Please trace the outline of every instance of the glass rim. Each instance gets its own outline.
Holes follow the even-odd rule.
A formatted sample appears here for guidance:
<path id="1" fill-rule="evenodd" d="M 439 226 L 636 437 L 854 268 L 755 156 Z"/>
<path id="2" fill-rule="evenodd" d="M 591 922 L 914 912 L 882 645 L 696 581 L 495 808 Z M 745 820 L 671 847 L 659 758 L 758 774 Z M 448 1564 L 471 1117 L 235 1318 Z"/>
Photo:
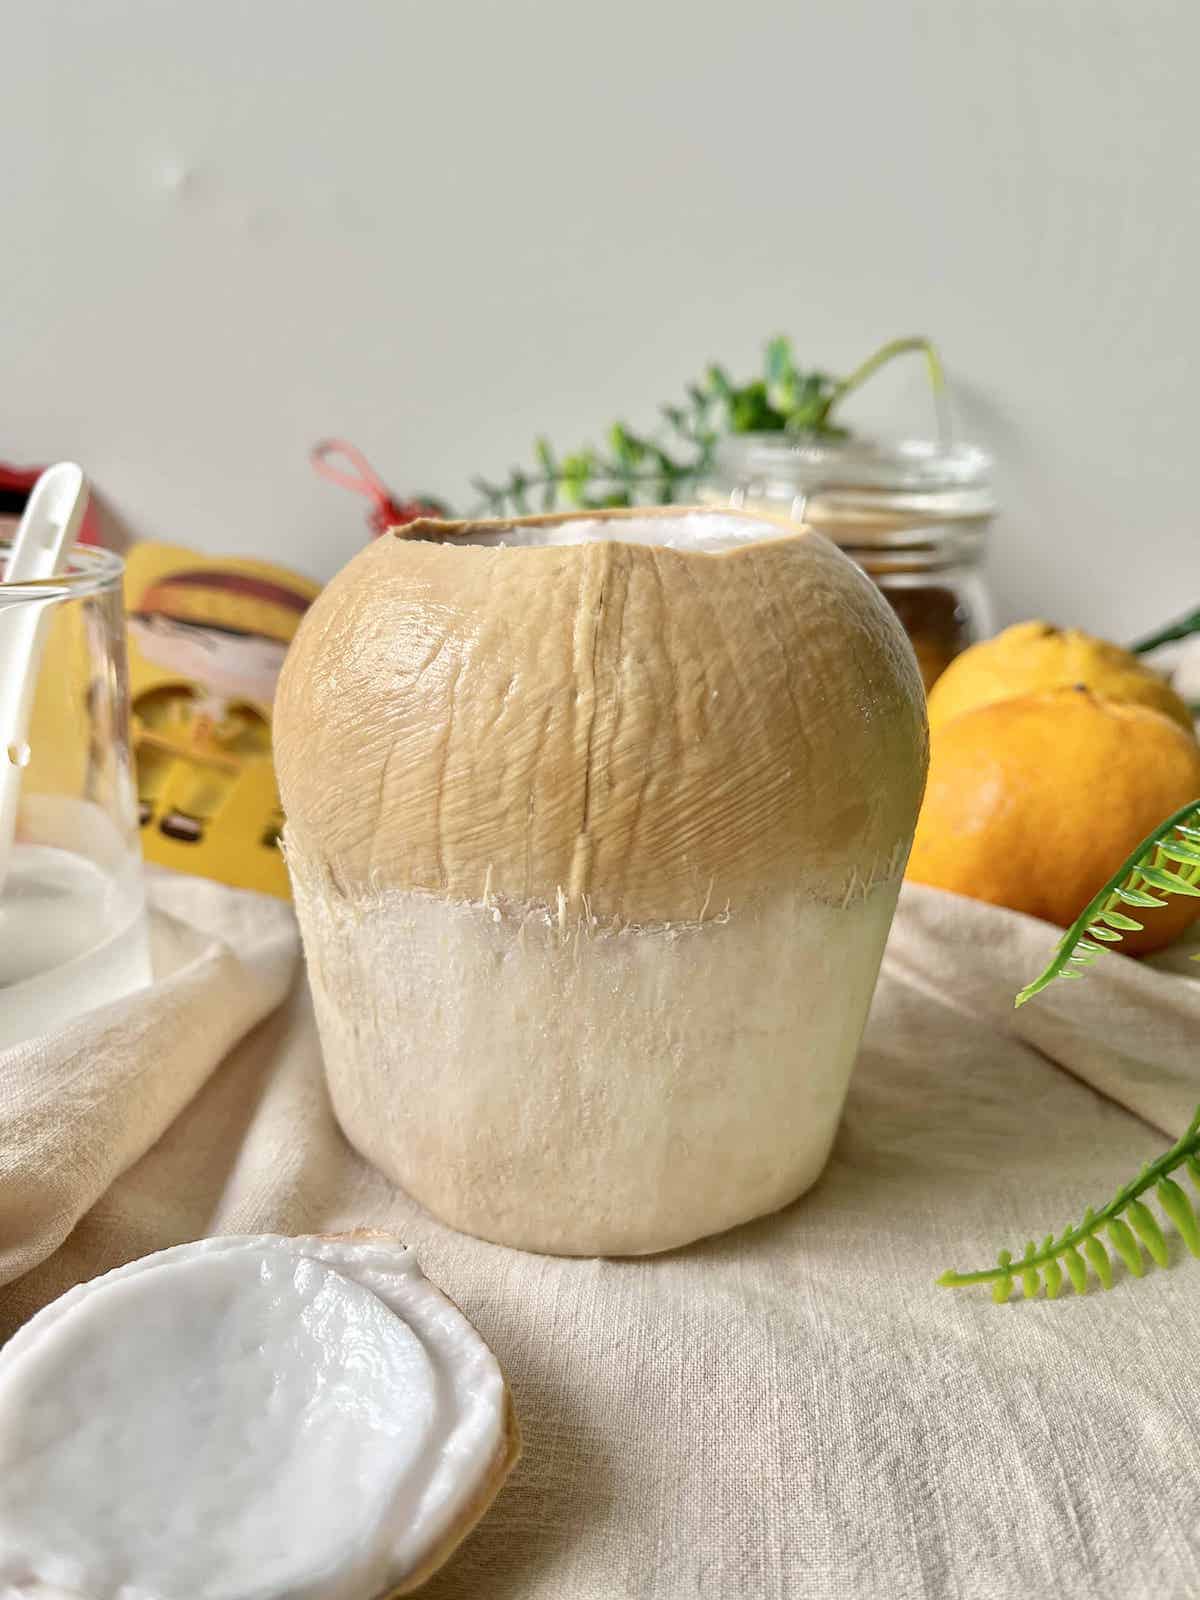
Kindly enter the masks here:
<path id="1" fill-rule="evenodd" d="M 43 579 L 12 582 L 0 578 L 0 600 L 41 599 L 63 599 L 102 592 L 119 587 L 125 568 L 124 558 L 118 553 L 101 546 L 77 544 L 71 547 L 67 570 Z M 6 563 L 14 541 L 8 537 L 0 537 L 0 563 Z"/>

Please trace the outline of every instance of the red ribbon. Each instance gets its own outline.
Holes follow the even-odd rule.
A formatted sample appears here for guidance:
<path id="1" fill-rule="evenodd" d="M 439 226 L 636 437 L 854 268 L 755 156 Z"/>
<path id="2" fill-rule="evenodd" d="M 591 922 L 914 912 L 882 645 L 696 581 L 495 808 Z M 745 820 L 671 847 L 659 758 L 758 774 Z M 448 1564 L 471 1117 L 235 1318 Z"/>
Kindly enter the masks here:
<path id="1" fill-rule="evenodd" d="M 344 488 L 363 495 L 373 503 L 367 517 L 374 538 L 394 527 L 404 525 L 423 517 L 445 518 L 447 509 L 432 498 L 418 497 L 407 500 L 396 499 L 358 448 L 344 439 L 328 439 L 320 442 L 309 452 L 313 467 L 322 476 Z M 334 463 L 338 456 L 349 462 L 352 472 Z"/>

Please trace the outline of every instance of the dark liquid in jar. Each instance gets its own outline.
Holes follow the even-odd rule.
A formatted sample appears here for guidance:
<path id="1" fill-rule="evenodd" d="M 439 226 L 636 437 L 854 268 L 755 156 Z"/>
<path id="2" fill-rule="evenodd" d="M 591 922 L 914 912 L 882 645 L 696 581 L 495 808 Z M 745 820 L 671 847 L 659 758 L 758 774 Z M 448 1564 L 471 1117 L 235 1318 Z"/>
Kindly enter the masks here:
<path id="1" fill-rule="evenodd" d="M 816 497 L 806 507 L 804 520 L 835 542 L 875 581 L 899 618 L 914 648 L 925 687 L 927 691 L 953 659 L 975 642 L 976 630 L 969 608 L 949 578 L 935 572 L 921 573 L 921 566 L 937 564 L 935 548 L 939 518 L 930 515 L 865 509 L 857 505 L 852 511 Z M 928 545 L 903 540 L 907 530 L 929 529 L 932 537 Z"/>

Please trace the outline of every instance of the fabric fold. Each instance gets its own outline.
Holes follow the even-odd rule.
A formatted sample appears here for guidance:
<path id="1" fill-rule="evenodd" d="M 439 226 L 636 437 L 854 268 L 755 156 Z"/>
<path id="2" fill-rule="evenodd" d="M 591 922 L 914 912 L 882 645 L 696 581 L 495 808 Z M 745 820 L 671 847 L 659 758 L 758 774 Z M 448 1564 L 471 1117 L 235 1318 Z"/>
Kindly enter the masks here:
<path id="1" fill-rule="evenodd" d="M 906 884 L 886 960 L 907 982 L 956 1007 L 983 1028 L 1010 1035 L 1037 1049 L 1051 1062 L 1174 1140 L 1187 1128 L 1200 1097 L 1200 963 L 1188 959 L 1200 951 L 1195 935 L 1144 961 L 1102 951 L 1082 981 L 1058 980 L 1018 1009 L 1014 996 L 1048 965 L 1062 931 L 1030 917 L 915 884 Z"/>
<path id="2" fill-rule="evenodd" d="M 178 886 L 165 885 L 151 917 L 156 979 L 153 987 L 74 1020 L 60 1030 L 0 1051 L 0 1284 L 21 1276 L 58 1248 L 84 1214 L 163 1135 L 240 1039 L 281 1003 L 298 965 L 299 939 L 288 909 L 258 896 L 232 899 L 191 893 L 196 908 L 190 924 L 174 918 L 162 907 L 178 897 Z M 214 937 L 204 929 L 219 905 L 224 911 L 229 937 Z"/>

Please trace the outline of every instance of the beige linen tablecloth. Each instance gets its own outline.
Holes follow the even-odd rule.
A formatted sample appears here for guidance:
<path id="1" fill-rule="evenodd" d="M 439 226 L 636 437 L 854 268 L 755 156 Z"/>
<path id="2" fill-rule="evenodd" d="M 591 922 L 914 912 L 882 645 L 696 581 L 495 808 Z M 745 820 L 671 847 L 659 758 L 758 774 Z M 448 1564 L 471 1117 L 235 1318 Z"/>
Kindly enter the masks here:
<path id="1" fill-rule="evenodd" d="M 932 1280 L 944 1266 L 976 1267 L 1098 1204 L 1184 1127 L 1200 1094 L 1200 971 L 1179 950 L 1150 966 L 1107 956 L 1084 983 L 1060 984 L 1014 1015 L 1011 993 L 1041 967 L 1055 936 L 1043 924 L 923 889 L 906 889 L 836 1149 L 818 1189 L 787 1212 L 668 1256 L 635 1261 L 543 1259 L 458 1236 L 436 1223 L 349 1150 L 330 1113 L 291 914 L 284 905 L 191 880 L 155 880 L 158 986 L 0 1059 L 0 1335 L 75 1282 L 155 1249 L 208 1233 L 384 1228 L 400 1233 L 491 1342 L 509 1374 L 525 1433 L 525 1457 L 490 1516 L 426 1592 L 434 1600 L 684 1600 L 1062 1596 L 1090 1600 L 1170 1600 L 1200 1593 L 1200 1263 L 1184 1259 L 1136 1284 L 1120 1275 L 1112 1294 L 994 1307 L 985 1291 L 939 1291 Z"/>

